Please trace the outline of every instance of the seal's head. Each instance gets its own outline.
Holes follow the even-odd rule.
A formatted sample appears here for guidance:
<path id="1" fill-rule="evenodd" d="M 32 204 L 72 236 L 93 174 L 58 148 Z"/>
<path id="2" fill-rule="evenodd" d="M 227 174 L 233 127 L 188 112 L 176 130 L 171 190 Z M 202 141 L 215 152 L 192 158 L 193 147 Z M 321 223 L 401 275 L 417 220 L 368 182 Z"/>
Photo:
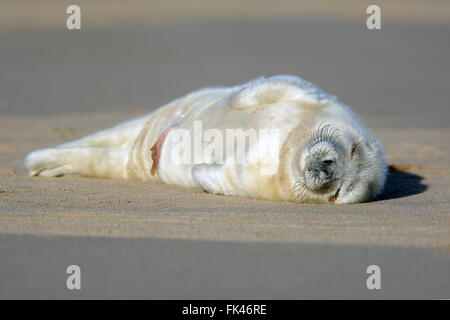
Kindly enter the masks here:
<path id="1" fill-rule="evenodd" d="M 369 132 L 347 126 L 339 126 L 322 123 L 314 131 L 305 142 L 302 149 L 298 151 L 294 165 L 296 172 L 294 182 L 294 193 L 299 202 L 354 203 L 367 201 L 373 198 L 381 192 L 385 184 L 387 168 L 384 153 L 379 143 Z"/>

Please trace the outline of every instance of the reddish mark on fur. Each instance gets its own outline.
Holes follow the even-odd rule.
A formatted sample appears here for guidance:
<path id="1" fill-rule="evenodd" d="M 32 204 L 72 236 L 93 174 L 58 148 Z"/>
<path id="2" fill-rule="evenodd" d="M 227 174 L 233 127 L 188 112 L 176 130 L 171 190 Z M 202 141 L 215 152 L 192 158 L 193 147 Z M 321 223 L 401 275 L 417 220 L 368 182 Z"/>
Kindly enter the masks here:
<path id="1" fill-rule="evenodd" d="M 171 128 L 169 127 L 162 132 L 160 136 L 151 149 L 153 164 L 152 163 L 151 174 L 153 175 L 155 174 L 158 164 L 161 152 L 161 149 L 164 141 L 168 133 Z"/>

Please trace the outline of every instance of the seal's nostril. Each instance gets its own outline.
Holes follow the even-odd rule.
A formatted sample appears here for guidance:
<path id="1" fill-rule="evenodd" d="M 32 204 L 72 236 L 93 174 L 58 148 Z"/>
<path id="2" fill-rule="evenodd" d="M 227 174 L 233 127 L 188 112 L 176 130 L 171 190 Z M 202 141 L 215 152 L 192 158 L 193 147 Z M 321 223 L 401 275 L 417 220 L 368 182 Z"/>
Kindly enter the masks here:
<path id="1" fill-rule="evenodd" d="M 334 163 L 334 160 L 326 159 L 328 160 L 323 160 L 322 163 L 326 166 L 328 166 Z"/>

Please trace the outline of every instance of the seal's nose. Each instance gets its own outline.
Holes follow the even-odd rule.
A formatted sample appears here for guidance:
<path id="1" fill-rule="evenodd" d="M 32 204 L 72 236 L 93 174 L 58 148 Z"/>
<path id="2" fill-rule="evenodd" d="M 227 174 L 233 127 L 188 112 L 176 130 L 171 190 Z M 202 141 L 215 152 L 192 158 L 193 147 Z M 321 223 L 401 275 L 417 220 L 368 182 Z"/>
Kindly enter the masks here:
<path id="1" fill-rule="evenodd" d="M 335 162 L 335 160 L 333 159 L 326 159 L 321 161 L 320 170 L 326 174 L 326 175 L 330 175 L 332 171 L 332 166 Z"/>

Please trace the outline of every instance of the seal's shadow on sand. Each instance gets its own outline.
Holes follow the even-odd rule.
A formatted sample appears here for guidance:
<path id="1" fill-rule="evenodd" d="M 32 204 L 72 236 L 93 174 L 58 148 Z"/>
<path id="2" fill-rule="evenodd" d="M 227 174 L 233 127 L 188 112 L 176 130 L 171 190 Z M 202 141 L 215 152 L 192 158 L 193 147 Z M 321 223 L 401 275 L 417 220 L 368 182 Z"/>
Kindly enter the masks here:
<path id="1" fill-rule="evenodd" d="M 409 196 L 418 194 L 424 192 L 428 189 L 428 186 L 422 183 L 423 177 L 417 174 L 403 170 L 394 165 L 390 165 L 385 189 L 384 192 L 374 201 L 387 200 L 401 198 Z"/>

